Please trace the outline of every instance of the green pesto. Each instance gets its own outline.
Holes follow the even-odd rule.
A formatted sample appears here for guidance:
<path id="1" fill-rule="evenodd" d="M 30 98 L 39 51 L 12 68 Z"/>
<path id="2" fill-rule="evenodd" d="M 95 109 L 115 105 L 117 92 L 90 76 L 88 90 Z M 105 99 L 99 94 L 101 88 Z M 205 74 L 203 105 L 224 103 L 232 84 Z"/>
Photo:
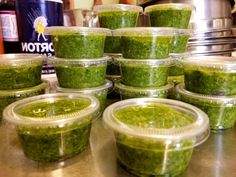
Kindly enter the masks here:
<path id="1" fill-rule="evenodd" d="M 93 95 L 99 100 L 100 104 L 100 109 L 102 113 L 104 111 L 106 107 L 107 95 L 108 91 L 106 90 L 102 91 L 101 91 L 94 94 Z"/>
<path id="2" fill-rule="evenodd" d="M 94 58 L 98 58 L 102 57 L 104 52 L 105 38 L 105 33 L 104 35 L 98 34 L 89 34 L 85 35 L 73 34 L 67 34 L 63 35 L 52 35 L 52 39 L 56 57 L 62 58 L 73 59 L 80 59 L 87 58 L 85 59 Z"/>
<path id="3" fill-rule="evenodd" d="M 107 38 L 106 36 L 104 51 L 106 53 L 121 53 L 121 43 L 120 39 L 121 40 L 119 36 L 108 36 Z"/>
<path id="4" fill-rule="evenodd" d="M 139 35 L 135 36 L 131 35 L 133 36 L 123 36 L 121 37 L 121 41 L 122 53 L 124 58 L 143 59 L 163 59 L 169 57 L 169 53 L 172 42 L 172 36 L 143 36 Z"/>
<path id="5" fill-rule="evenodd" d="M 122 80 L 121 82 L 126 85 L 130 86 L 139 87 L 157 87 L 166 85 L 167 81 L 169 66 L 154 67 L 152 66 L 145 65 L 125 64 L 121 64 L 121 70 Z"/>
<path id="6" fill-rule="evenodd" d="M 158 98 L 167 98 L 168 94 L 168 91 L 163 91 L 155 93 L 147 92 L 139 92 L 123 91 L 119 91 L 121 100 L 133 98 L 141 98 L 145 97 Z"/>
<path id="7" fill-rule="evenodd" d="M 216 68 L 210 68 L 194 66 L 184 66 L 184 67 L 185 86 L 187 90 L 197 93 L 200 93 L 210 95 L 235 95 L 236 93 L 236 73 L 228 73 L 225 71 L 220 70 Z"/>
<path id="8" fill-rule="evenodd" d="M 175 35 L 173 38 L 172 47 L 171 45 L 170 53 L 184 53 L 186 50 L 187 42 L 188 44 L 189 35 Z"/>
<path id="9" fill-rule="evenodd" d="M 98 66 L 91 66 L 85 67 L 83 66 L 69 65 L 69 67 L 65 65 L 57 65 L 56 63 L 55 67 L 56 73 L 60 87 L 69 88 L 87 88 L 99 86 L 103 85 L 104 83 L 107 65 L 106 67 L 106 64 Z"/>
<path id="10" fill-rule="evenodd" d="M 24 88 L 31 87 L 35 86 L 41 83 L 41 78 L 42 62 L 35 62 L 31 63 L 24 65 L 15 66 L 3 65 L 0 66 L 0 90 L 11 90 Z"/>
<path id="11" fill-rule="evenodd" d="M 21 126 L 17 127 L 18 135 L 24 151 L 25 155 L 32 160 L 44 163 L 47 162 L 59 161 L 73 156 L 83 151 L 86 147 L 88 143 L 90 133 L 91 123 L 91 117 L 82 119 L 84 120 L 72 124 L 61 127 L 25 127 Z M 85 99 L 80 98 L 71 100 L 63 99 L 57 100 L 53 103 L 43 102 L 31 104 L 17 110 L 18 114 L 31 117 L 43 118 L 47 119 L 47 117 L 51 116 L 64 115 L 78 111 L 84 109 L 91 103 Z"/>
<path id="12" fill-rule="evenodd" d="M 174 83 L 176 85 L 180 84 L 178 83 L 183 83 L 184 81 L 184 75 L 180 75 L 176 76 L 168 76 L 168 77 L 167 81 L 170 82 Z"/>
<path id="13" fill-rule="evenodd" d="M 100 27 L 114 29 L 128 27 L 135 27 L 136 25 L 139 13 L 138 11 L 109 11 L 105 12 L 98 12 L 99 21 Z"/>
<path id="14" fill-rule="evenodd" d="M 171 7 L 168 7 L 164 8 L 164 7 L 160 9 L 158 8 L 154 9 L 151 11 L 149 13 L 150 22 L 151 26 L 160 27 L 174 27 L 183 29 L 187 29 L 188 27 L 191 15 L 191 10 L 186 8 L 187 9 L 175 9 Z"/>
<path id="15" fill-rule="evenodd" d="M 171 66 L 169 70 L 169 76 L 174 76 L 183 75 L 184 74 L 183 67 L 179 65 L 173 65 L 175 66 Z"/>
<path id="16" fill-rule="evenodd" d="M 230 128 L 233 127 L 236 119 L 236 106 L 234 103 L 233 105 L 229 103 L 229 104 L 220 102 L 218 103 L 214 101 L 207 101 L 202 99 L 196 98 L 191 97 L 180 94 L 178 94 L 178 99 L 191 104 L 199 108 L 205 112 L 208 116 L 211 129 L 215 130 L 224 129 Z"/>
<path id="17" fill-rule="evenodd" d="M 116 140 L 118 156 L 119 161 L 131 172 L 139 176 L 150 176 L 148 175 L 158 176 L 160 175 L 174 177 L 184 172 L 188 165 L 191 158 L 192 150 L 189 146 L 191 147 L 194 141 L 195 140 L 185 140 L 173 141 L 169 144 L 162 140 L 146 139 L 127 135 L 118 133 L 116 135 Z M 129 106 L 115 112 L 115 116 L 121 121 L 127 124 L 133 125 L 146 128 L 167 128 L 182 127 L 190 124 L 194 121 L 192 116 L 184 114 L 168 106 L 160 104 L 150 104 L 146 106 Z"/>

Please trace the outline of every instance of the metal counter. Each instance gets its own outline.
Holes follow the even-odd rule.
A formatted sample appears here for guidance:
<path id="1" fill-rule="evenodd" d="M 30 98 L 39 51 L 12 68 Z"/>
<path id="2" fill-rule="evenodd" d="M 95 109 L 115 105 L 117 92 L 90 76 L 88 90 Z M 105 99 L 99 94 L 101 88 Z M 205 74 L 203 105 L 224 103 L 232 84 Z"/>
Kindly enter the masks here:
<path id="1" fill-rule="evenodd" d="M 85 151 L 75 157 L 59 163 L 52 163 L 45 165 L 39 164 L 28 159 L 24 156 L 14 130 L 10 125 L 1 125 L 0 130 L 0 177 L 76 177 L 133 177 L 129 174 L 118 165 L 115 156 L 115 148 L 112 139 L 112 134 L 104 127 L 100 118 L 99 120 L 95 121 L 91 130 L 90 145 Z M 192 157 L 190 164 L 186 172 L 180 177 L 236 177 L 236 128 L 231 129 L 216 133 L 211 133 L 210 138 L 203 144 L 195 148 Z"/>

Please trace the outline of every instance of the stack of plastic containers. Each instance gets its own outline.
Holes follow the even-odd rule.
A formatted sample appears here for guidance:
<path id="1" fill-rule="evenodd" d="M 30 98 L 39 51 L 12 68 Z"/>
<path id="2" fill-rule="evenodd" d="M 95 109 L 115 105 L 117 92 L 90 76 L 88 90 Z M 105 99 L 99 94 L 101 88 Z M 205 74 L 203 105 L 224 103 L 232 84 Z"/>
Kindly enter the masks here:
<path id="1" fill-rule="evenodd" d="M 176 90 L 178 99 L 196 106 L 203 110 L 208 114 L 210 121 L 210 125 L 211 129 L 216 130 L 230 128 L 234 125 L 236 118 L 236 58 L 229 57 L 223 56 L 204 56 L 200 57 L 189 57 L 183 61 L 184 75 L 185 84 L 181 84 L 176 87 Z"/>
<path id="2" fill-rule="evenodd" d="M 113 59 L 108 64 L 106 75 L 107 73 L 107 78 L 113 81 L 114 81 L 120 78 L 120 70 L 118 65 L 115 61 L 115 59 L 121 57 L 122 53 L 121 48 L 120 37 L 118 36 L 114 36 L 114 30 L 119 28 L 132 27 L 136 27 L 139 15 L 139 14 L 143 12 L 143 11 L 142 7 L 133 5 L 119 4 L 111 4 L 109 5 L 98 5 L 94 7 L 94 10 L 98 12 L 97 13 L 99 19 L 99 23 L 100 27 L 107 28 L 111 29 L 113 31 L 111 31 L 113 35 L 106 38 L 104 52 Z"/>
<path id="3" fill-rule="evenodd" d="M 50 59 L 55 69 L 58 81 L 58 90 L 61 92 L 74 92 L 95 94 L 101 102 L 102 110 L 105 106 L 105 103 L 108 90 L 113 84 L 109 81 L 105 79 L 107 64 L 109 57 L 104 57 L 104 47 L 106 36 L 112 35 L 111 34 L 110 30 L 105 28 L 98 28 L 76 27 L 47 27 L 46 32 L 50 34 L 52 39 L 55 51 L 55 57 Z"/>
<path id="4" fill-rule="evenodd" d="M 169 52 L 171 47 L 174 31 L 174 29 L 170 28 L 163 28 L 138 27 L 134 28 L 124 28 L 115 30 L 114 33 L 115 36 L 120 36 L 121 38 L 122 58 L 116 59 L 119 63 L 121 71 L 121 81 L 117 81 L 115 84 L 115 87 L 121 95 L 121 99 L 131 98 L 138 97 L 161 97 L 166 98 L 168 92 L 173 86 L 173 84 L 167 84 L 168 71 L 171 65 L 173 64 L 173 60 L 169 58 Z"/>
<path id="5" fill-rule="evenodd" d="M 43 62 L 46 57 L 36 54 L 2 54 L 0 57 L 0 101 L 0 121 L 2 118 L 2 112 L 5 107 L 11 103 L 17 100 L 32 96 L 41 94 L 45 93 L 45 91 L 47 84 L 46 82 L 41 80 L 41 73 Z"/>
<path id="6" fill-rule="evenodd" d="M 178 83 L 182 81 L 183 81 L 183 71 L 179 61 L 185 58 L 186 54 L 185 54 L 188 41 L 190 35 L 190 31 L 187 29 L 189 24 L 190 19 L 193 8 L 191 5 L 178 3 L 170 3 L 168 4 L 162 4 L 149 6 L 145 8 L 145 12 L 149 17 L 150 25 L 153 27 L 170 27 L 177 28 L 179 29 L 175 31 L 175 33 L 172 45 L 170 52 L 172 57 L 176 60 L 175 66 L 171 67 L 169 74 L 169 78 L 167 78 L 171 81 L 174 81 L 174 83 Z"/>

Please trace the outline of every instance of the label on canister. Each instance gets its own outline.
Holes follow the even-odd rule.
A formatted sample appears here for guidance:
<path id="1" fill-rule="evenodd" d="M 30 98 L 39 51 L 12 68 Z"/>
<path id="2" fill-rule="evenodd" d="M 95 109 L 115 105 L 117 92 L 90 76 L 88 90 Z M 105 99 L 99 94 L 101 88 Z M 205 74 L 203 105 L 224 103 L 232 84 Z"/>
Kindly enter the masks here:
<path id="1" fill-rule="evenodd" d="M 16 0 L 16 6 L 17 18 L 19 33 L 19 40 L 21 43 L 21 49 L 23 53 L 37 53 L 46 55 L 49 57 L 54 55 L 54 51 L 50 36 L 43 33 L 45 28 L 51 26 L 63 26 L 63 4 L 62 0 Z M 52 73 L 54 72 L 53 66 L 45 65 L 43 69 L 43 74 Z"/>

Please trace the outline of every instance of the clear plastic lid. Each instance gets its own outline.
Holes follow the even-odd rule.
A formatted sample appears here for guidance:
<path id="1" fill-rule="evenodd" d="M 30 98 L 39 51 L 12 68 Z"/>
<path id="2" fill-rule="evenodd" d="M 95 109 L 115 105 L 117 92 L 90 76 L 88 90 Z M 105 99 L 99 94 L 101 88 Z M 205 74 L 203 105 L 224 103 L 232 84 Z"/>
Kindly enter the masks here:
<path id="1" fill-rule="evenodd" d="M 117 102 L 111 105 L 107 108 L 103 114 L 103 118 L 105 123 L 116 132 L 136 137 L 148 138 L 156 140 L 171 141 L 178 141 L 186 139 L 192 139 L 196 141 L 190 146 L 195 146 L 202 143 L 208 138 L 209 134 L 209 120 L 207 115 L 202 111 L 196 107 L 186 103 L 169 99 L 151 98 L 135 98 L 133 99 L 129 99 Z M 186 125 L 175 128 L 174 127 L 168 128 L 156 128 L 151 125 L 143 127 L 141 126 L 128 124 L 118 119 L 114 113 L 118 110 L 121 110 L 127 107 L 134 106 L 140 106 L 145 107 L 151 105 L 156 105 L 154 106 L 164 105 L 168 107 L 172 108 L 177 111 L 190 116 L 193 117 L 193 121 Z"/>
<path id="2" fill-rule="evenodd" d="M 37 54 L 0 54 L 0 65 L 11 65 L 15 66 L 22 65 L 26 65 L 37 62 L 42 62 L 43 64 L 43 62 L 46 58 L 45 56 Z"/>
<path id="3" fill-rule="evenodd" d="M 172 83 L 168 83 L 167 85 L 159 87 L 149 87 L 145 88 L 139 87 L 128 86 L 123 84 L 119 81 L 116 81 L 115 83 L 115 87 L 121 91 L 134 93 L 148 93 L 152 95 L 156 95 L 157 93 L 159 94 L 168 92 L 168 91 L 174 87 L 174 84 Z"/>
<path id="4" fill-rule="evenodd" d="M 122 28 L 116 29 L 113 31 L 113 35 L 116 36 L 131 36 L 129 37 L 137 36 L 141 36 L 139 37 L 146 36 L 174 36 L 175 34 L 176 29 L 175 28 L 167 27 L 134 27 L 132 28 Z"/>
<path id="5" fill-rule="evenodd" d="M 189 4 L 183 3 L 165 3 L 167 4 L 162 4 L 152 5 L 145 8 L 144 12 L 147 13 L 151 11 L 160 10 L 166 10 L 173 9 L 180 10 L 185 9 L 183 10 L 188 10 L 192 11 L 195 10 L 195 7 Z"/>
<path id="6" fill-rule="evenodd" d="M 21 95 L 29 94 L 34 93 L 40 91 L 44 89 L 46 89 L 48 83 L 47 81 L 43 81 L 42 83 L 36 86 L 32 87 L 25 88 L 21 89 L 9 90 L 0 90 L 0 98 L 7 97 L 21 97 Z"/>
<path id="7" fill-rule="evenodd" d="M 46 27 L 45 30 L 45 34 L 54 35 L 66 35 L 71 34 L 88 35 L 96 35 L 100 34 L 103 35 L 107 35 L 107 36 L 111 35 L 111 30 L 107 28 L 96 28 L 84 27 L 72 26 L 68 27 L 62 26 L 52 26 L 50 27 Z"/>
<path id="8" fill-rule="evenodd" d="M 182 83 L 180 84 L 179 84 L 175 87 L 177 94 L 179 94 L 184 96 L 192 101 L 197 101 L 199 103 L 206 103 L 224 105 L 229 105 L 230 107 L 235 106 L 236 106 L 236 96 L 222 96 L 208 95 L 202 94 L 191 92 L 185 89 L 184 84 Z"/>
<path id="9" fill-rule="evenodd" d="M 20 126 L 51 127 L 62 127 L 66 124 L 71 124 L 78 121 L 88 118 L 90 119 L 95 118 L 99 115 L 99 101 L 94 96 L 81 94 L 77 93 L 56 93 L 52 94 L 47 94 L 35 96 L 23 99 L 15 102 L 11 104 L 4 110 L 3 115 L 4 119 L 12 123 Z M 72 102 L 79 99 L 84 100 L 89 103 L 85 108 L 81 109 L 75 110 L 69 113 L 62 113 L 57 115 L 53 115 L 56 109 L 54 103 L 59 100 L 63 100 L 72 101 Z M 48 111 L 53 114 L 43 117 L 32 117 L 24 116 L 16 112 L 20 109 L 35 103 L 40 104 L 46 103 L 50 105 L 49 106 Z M 63 109 L 70 109 L 69 104 L 63 104 Z"/>
<path id="10" fill-rule="evenodd" d="M 54 57 L 48 58 L 49 63 L 52 64 L 60 64 L 64 65 L 65 64 L 69 65 L 84 66 L 84 67 L 89 66 L 95 66 L 107 64 L 107 61 L 111 60 L 109 56 L 105 56 L 105 57 L 93 59 L 70 59 L 60 58 Z"/>
<path id="11" fill-rule="evenodd" d="M 174 33 L 175 36 L 187 35 L 191 36 L 189 35 L 192 35 L 192 31 L 188 29 L 181 29 L 175 28 Z"/>
<path id="12" fill-rule="evenodd" d="M 192 66 L 196 66 L 209 68 L 221 70 L 229 72 L 235 72 L 236 70 L 236 59 L 235 57 L 221 56 L 191 56 L 193 57 L 189 57 L 182 61 L 184 65 Z"/>
<path id="13" fill-rule="evenodd" d="M 84 89 L 79 89 L 63 88 L 58 86 L 57 84 L 56 89 L 58 92 L 71 93 L 77 93 L 90 94 L 94 94 L 105 91 L 110 90 L 113 85 L 113 83 L 109 80 L 106 79 L 105 82 L 105 84 L 101 86 L 97 87 L 88 88 Z"/>
<path id="14" fill-rule="evenodd" d="M 141 59 L 130 59 L 122 58 L 118 58 L 114 60 L 118 62 L 121 64 L 130 65 L 134 66 L 135 65 L 146 65 L 155 67 L 156 66 L 172 66 L 174 63 L 174 59 L 169 58 L 165 59 L 143 59 L 145 60 Z"/>
<path id="15" fill-rule="evenodd" d="M 143 8 L 140 6 L 133 5 L 123 4 L 107 4 L 105 5 L 98 5 L 94 6 L 93 10 L 99 12 L 97 13 L 102 12 L 107 12 L 122 11 L 135 11 L 143 13 L 141 12 L 143 12 Z"/>

